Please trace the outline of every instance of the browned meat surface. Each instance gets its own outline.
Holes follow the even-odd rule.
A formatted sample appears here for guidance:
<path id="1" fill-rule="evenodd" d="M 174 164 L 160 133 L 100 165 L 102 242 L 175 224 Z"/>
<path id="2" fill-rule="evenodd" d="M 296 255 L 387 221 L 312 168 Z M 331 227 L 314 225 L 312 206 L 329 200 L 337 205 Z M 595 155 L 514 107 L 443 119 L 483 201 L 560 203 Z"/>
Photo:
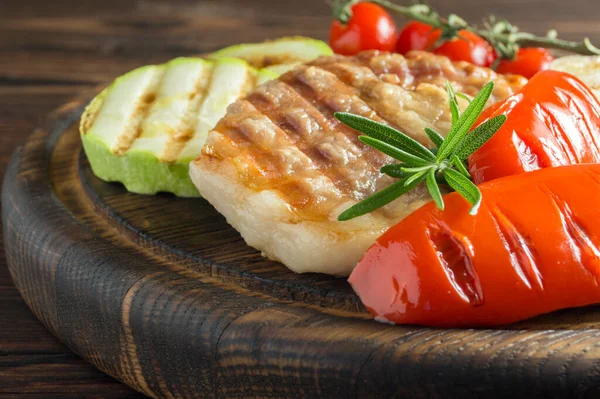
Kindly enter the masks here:
<path id="1" fill-rule="evenodd" d="M 358 141 L 358 133 L 337 121 L 332 114 L 338 111 L 350 112 L 386 123 L 427 144 L 424 128 L 429 126 L 445 136 L 450 127 L 450 115 L 444 86 L 447 80 L 458 91 L 474 96 L 489 80 L 496 83 L 490 103 L 506 98 L 526 83 L 522 77 L 499 75 L 490 70 L 465 63 L 452 63 L 447 58 L 416 51 L 404 57 L 397 54 L 367 52 L 354 57 L 323 57 L 309 64 L 300 66 L 276 80 L 262 85 L 246 98 L 231 105 L 227 114 L 210 134 L 201 156 L 191 166 L 191 176 L 202 195 L 213 204 L 244 237 L 248 243 L 299 272 L 316 271 L 343 275 L 349 273 L 360 256 L 377 236 L 429 199 L 423 190 L 418 190 L 373 213 L 349 222 L 336 222 L 336 217 L 341 211 L 391 183 L 392 179 L 379 174 L 379 168 L 392 160 Z"/>

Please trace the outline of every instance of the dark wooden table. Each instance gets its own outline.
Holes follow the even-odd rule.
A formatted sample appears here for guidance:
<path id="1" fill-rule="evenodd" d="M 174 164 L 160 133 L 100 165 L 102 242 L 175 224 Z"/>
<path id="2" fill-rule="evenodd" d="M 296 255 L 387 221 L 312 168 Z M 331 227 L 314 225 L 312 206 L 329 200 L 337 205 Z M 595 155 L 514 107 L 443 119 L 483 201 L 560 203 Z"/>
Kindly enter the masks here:
<path id="1" fill-rule="evenodd" d="M 41 117 L 82 90 L 102 83 L 139 65 L 162 62 L 174 57 L 208 52 L 240 41 L 254 41 L 294 34 L 326 38 L 329 18 L 327 5 L 321 0 L 288 1 L 280 0 L 201 0 L 193 1 L 171 0 L 112 0 L 96 1 L 74 0 L 47 1 L 1 0 L 0 5 L 0 170 L 2 174 L 13 150 L 36 126 Z M 72 353 L 49 333 L 28 310 L 11 281 L 3 251 L 0 255 L 0 397 L 121 398 L 142 397 L 138 393 L 98 371 Z M 505 16 L 524 29 L 541 33 L 550 28 L 555 28 L 567 38 L 577 39 L 585 34 L 600 44 L 600 25 L 597 21 L 600 10 L 600 3 L 587 0 L 556 1 L 542 0 L 439 0 L 430 2 L 444 13 L 455 12 L 474 22 L 489 13 Z"/>

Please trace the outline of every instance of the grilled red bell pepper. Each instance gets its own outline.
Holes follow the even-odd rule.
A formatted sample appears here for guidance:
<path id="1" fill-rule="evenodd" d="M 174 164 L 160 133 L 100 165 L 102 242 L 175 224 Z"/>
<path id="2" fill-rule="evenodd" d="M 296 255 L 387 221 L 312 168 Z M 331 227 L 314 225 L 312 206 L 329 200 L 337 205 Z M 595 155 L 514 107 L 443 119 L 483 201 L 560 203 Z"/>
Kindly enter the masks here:
<path id="1" fill-rule="evenodd" d="M 589 88 L 574 76 L 559 71 L 542 71 L 534 76 L 521 90 L 507 99 L 488 108 L 479 119 L 478 124 L 500 114 L 507 114 L 507 120 L 498 132 L 483 146 L 469 158 L 469 170 L 476 184 L 506 176 L 548 167 L 581 163 L 600 163 L 600 104 Z"/>
<path id="2" fill-rule="evenodd" d="M 425 205 L 385 233 L 368 251 L 350 276 L 349 281 L 369 310 L 380 319 L 396 323 L 451 327 L 502 325 L 559 309 L 600 303 L 600 163 L 550 168 L 494 180 L 479 186 L 484 198 L 476 216 L 469 215 L 470 205 L 458 192 L 444 196 L 445 210 L 441 211 L 432 203 Z"/>

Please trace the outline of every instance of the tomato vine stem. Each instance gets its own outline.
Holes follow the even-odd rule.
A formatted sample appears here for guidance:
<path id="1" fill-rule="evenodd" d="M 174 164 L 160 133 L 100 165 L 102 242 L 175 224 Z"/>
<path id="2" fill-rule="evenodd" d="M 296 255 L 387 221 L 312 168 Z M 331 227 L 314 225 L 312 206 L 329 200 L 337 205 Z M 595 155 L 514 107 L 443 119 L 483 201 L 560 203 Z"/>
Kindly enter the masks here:
<path id="1" fill-rule="evenodd" d="M 437 45 L 444 41 L 450 40 L 458 36 L 460 30 L 468 30 L 486 39 L 495 49 L 500 59 L 515 59 L 519 47 L 539 47 L 562 50 L 584 55 L 600 55 L 600 49 L 594 46 L 587 37 L 578 42 L 564 40 L 556 37 L 556 31 L 551 31 L 545 36 L 538 36 L 531 33 L 519 31 L 517 27 L 505 20 L 499 20 L 492 16 L 480 27 L 468 24 L 464 19 L 455 14 L 450 14 L 446 17 L 442 17 L 430 6 L 426 4 L 416 4 L 409 6 L 402 6 L 387 0 L 368 0 L 410 20 L 419 21 L 441 31 L 440 41 Z M 343 0 L 341 1 L 334 1 L 332 5 L 334 17 L 342 22 L 347 22 L 352 14 L 351 7 L 361 0 Z"/>

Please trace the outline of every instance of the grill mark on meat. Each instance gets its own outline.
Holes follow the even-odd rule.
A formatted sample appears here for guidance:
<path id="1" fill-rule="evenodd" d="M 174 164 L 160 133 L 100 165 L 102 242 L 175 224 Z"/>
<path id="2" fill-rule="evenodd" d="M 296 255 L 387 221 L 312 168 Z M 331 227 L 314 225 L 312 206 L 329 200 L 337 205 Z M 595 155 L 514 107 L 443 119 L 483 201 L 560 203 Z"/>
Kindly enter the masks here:
<path id="1" fill-rule="evenodd" d="M 361 151 L 363 156 L 369 164 L 379 167 L 388 162 L 389 162 L 389 157 L 372 149 L 358 140 L 359 133 L 355 130 L 348 127 L 335 119 L 334 112 L 350 112 L 363 114 L 359 108 L 360 104 L 356 100 L 353 88 L 346 85 L 342 82 L 334 75 L 320 68 L 314 67 L 306 67 L 290 78 L 285 76 L 282 80 L 292 87 L 301 96 L 308 99 L 323 115 L 329 123 L 329 131 L 335 131 L 343 134 Z"/>
<path id="2" fill-rule="evenodd" d="M 217 125 L 214 130 L 220 134 L 210 136 L 202 152 L 211 158 L 222 159 L 235 159 L 244 158 L 234 164 L 240 173 L 240 179 L 250 186 L 258 187 L 263 186 L 270 186 L 269 180 L 274 176 L 268 171 L 277 170 L 276 166 L 272 164 L 272 158 L 269 153 L 248 138 L 240 128 L 242 122 L 248 118 L 252 117 L 252 113 L 247 113 L 244 101 L 238 101 L 230 106 L 230 117 L 222 119 Z M 234 157 L 233 151 L 237 151 Z M 243 164 L 244 169 L 241 170 Z"/>
<path id="3" fill-rule="evenodd" d="M 268 146 L 266 141 L 261 141 L 258 132 L 248 125 L 248 120 L 254 121 L 267 118 L 244 99 L 233 104 L 230 109 L 231 117 L 221 120 L 214 130 L 222 134 L 211 136 L 202 153 L 212 158 L 228 158 L 227 154 L 221 154 L 219 150 L 226 146 L 230 151 L 240 150 L 241 159 L 233 165 L 237 170 L 242 181 L 250 188 L 254 190 L 277 190 L 281 198 L 292 206 L 302 208 L 305 213 L 303 219 L 320 220 L 328 219 L 329 215 L 321 213 L 318 207 L 320 203 L 326 201 L 332 206 L 338 204 L 342 194 L 323 174 L 311 172 L 310 168 L 298 168 L 298 173 L 285 173 L 285 168 L 289 167 L 295 157 L 287 158 L 283 152 L 287 149 L 294 151 L 287 140 L 287 145 Z M 279 131 L 278 136 L 286 137 L 284 133 Z M 271 128 L 277 128 L 270 120 Z M 319 182 L 319 184 L 308 184 L 311 182 Z M 309 163 L 304 161 L 303 166 Z"/>
<path id="4" fill-rule="evenodd" d="M 323 119 L 322 115 L 304 99 L 283 82 L 273 81 L 258 89 L 252 94 L 247 99 L 257 110 L 271 120 L 287 137 L 291 145 L 296 145 L 299 151 L 320 171 L 340 189 L 344 188 L 335 182 L 346 182 L 345 176 L 341 172 L 340 168 L 334 166 L 333 162 L 320 151 L 315 144 L 315 139 L 318 140 L 331 134 L 327 129 L 327 121 Z M 302 127 L 297 121 L 290 123 L 287 112 L 281 112 L 280 106 L 289 109 L 304 109 L 309 120 L 309 126 Z M 280 96 L 285 98 L 285 104 L 278 105 Z"/>
<path id="5" fill-rule="evenodd" d="M 371 105 L 366 102 L 364 97 L 356 87 L 356 82 L 362 80 L 358 77 L 361 71 L 355 71 L 354 79 L 350 80 L 347 75 L 345 78 L 341 76 L 343 69 L 339 67 L 340 63 L 322 64 L 320 69 L 330 81 L 347 88 L 345 95 L 344 101 L 333 99 L 330 93 L 326 93 L 329 97 L 328 104 L 333 112 L 349 112 L 358 115 L 383 123 L 393 126 L 395 126 L 379 114 Z M 368 159 L 370 164 L 374 166 L 377 170 L 382 166 L 392 161 L 392 158 L 381 153 L 373 151 L 370 147 L 366 146 L 361 142 L 357 140 L 359 133 L 352 129 L 348 129 L 355 134 L 350 136 L 353 142 L 357 142 L 357 147 L 361 149 L 366 148 L 369 156 Z M 369 69 L 361 72 L 373 75 L 368 78 L 377 79 Z M 336 124 L 340 125 L 339 121 L 335 120 Z"/>
<path id="6" fill-rule="evenodd" d="M 365 97 L 368 97 L 369 88 L 361 87 L 361 83 L 364 79 L 356 78 L 360 75 L 368 75 L 364 78 L 372 83 L 378 81 L 373 71 L 356 63 L 351 63 L 351 67 L 341 63 L 321 64 L 322 69 L 335 76 L 335 80 L 339 80 L 351 90 L 353 91 L 352 101 L 348 106 L 348 111 L 391 126 L 402 131 L 409 131 L 387 119 L 377 112 L 369 103 L 365 101 Z M 374 168 L 372 178 L 379 180 L 381 176 L 378 169 L 385 164 L 393 162 L 392 158 L 376 152 L 370 163 Z M 356 200 L 364 198 L 366 194 L 370 194 L 376 190 L 377 180 L 374 185 L 362 185 L 363 189 L 361 191 L 363 195 L 360 198 L 356 197 Z M 359 164 L 359 159 L 350 166 L 354 169 L 364 167 Z M 425 135 L 420 128 L 420 141 L 428 141 L 423 139 Z M 447 101 L 446 93 L 440 93 L 442 101 Z M 433 127 L 439 130 L 439 126 L 435 126 L 436 117 L 434 120 Z M 362 68 L 362 71 L 358 71 L 357 68 Z M 436 107 L 440 109 L 445 109 L 442 107 Z M 367 149 L 372 152 L 370 148 Z"/>
<path id="7" fill-rule="evenodd" d="M 308 159 L 312 161 L 317 169 L 323 173 L 339 189 L 348 195 L 356 188 L 354 182 L 349 177 L 349 172 L 351 172 L 343 162 L 335 162 L 336 160 L 324 153 L 321 144 L 330 137 L 334 137 L 337 133 L 328 130 L 326 119 L 303 98 L 298 96 L 296 92 L 284 83 L 280 82 L 273 82 L 266 87 L 259 89 L 252 95 L 248 99 L 255 107 L 277 125 Z M 289 109 L 302 110 L 312 122 L 308 128 L 300 126 L 299 121 L 290 121 L 288 113 L 277 112 L 276 104 L 278 95 L 283 95 L 288 101 L 285 106 Z M 352 155 L 359 160 L 361 151 L 344 148 L 337 154 L 344 156 Z M 352 143 L 345 143 L 351 147 Z"/>
<path id="8" fill-rule="evenodd" d="M 369 52 L 361 53 L 356 57 L 361 64 L 372 69 L 377 76 L 391 73 L 397 75 L 401 86 L 409 90 L 413 90 L 421 83 L 430 83 L 442 88 L 445 86 L 445 81 L 450 81 L 456 90 L 472 96 L 476 95 L 486 83 L 493 80 L 496 84 L 489 103 L 494 103 L 511 95 L 526 83 L 526 79 L 518 75 L 499 75 L 490 69 L 478 67 L 466 62 L 452 62 L 448 58 L 418 51 L 412 51 L 401 58 L 388 54 L 379 55 L 375 52 Z"/>
<path id="9" fill-rule="evenodd" d="M 370 110 L 370 114 L 365 113 L 361 115 L 388 125 L 415 138 L 425 144 L 430 143 L 422 128 L 429 127 L 438 130 L 445 135 L 450 126 L 450 113 L 445 111 L 448 107 L 446 93 L 434 85 L 420 85 L 416 91 L 406 91 L 397 75 L 387 74 L 378 76 L 367 66 L 355 63 L 333 63 L 321 65 L 324 69 L 334 74 L 347 85 L 353 87 L 356 95 L 360 100 L 364 108 Z M 429 123 L 414 112 L 409 111 L 422 122 L 422 126 L 415 128 L 410 126 L 410 121 L 397 116 L 404 113 L 408 113 L 408 110 L 399 110 L 389 106 L 376 97 L 385 97 L 372 94 L 380 88 L 384 89 L 387 87 L 396 90 L 400 90 L 405 97 L 409 98 L 418 93 L 436 91 L 437 101 L 431 106 L 438 112 Z M 397 101 L 390 101 L 395 105 L 402 107 L 404 103 Z"/>
<path id="10" fill-rule="evenodd" d="M 373 79 L 367 84 L 373 84 L 373 82 L 384 83 L 396 86 L 406 90 L 407 97 L 413 96 L 417 92 L 426 92 L 437 91 L 436 96 L 442 104 L 438 104 L 434 107 L 439 111 L 426 126 L 438 130 L 445 135 L 450 128 L 451 116 L 449 112 L 446 93 L 441 87 L 445 87 L 445 79 L 439 80 L 437 76 L 427 74 L 416 80 L 413 75 L 415 67 L 411 69 L 404 58 L 402 63 L 397 61 L 392 71 L 385 68 L 376 69 L 372 67 L 371 58 L 361 58 L 362 62 L 340 63 L 325 64 L 321 66 L 335 74 L 347 84 L 355 87 L 357 94 L 365 101 L 372 96 L 372 89 L 365 84 L 364 79 L 355 79 L 359 71 L 364 71 L 362 75 L 367 74 L 369 79 Z M 389 125 L 410 135 L 410 130 L 405 128 L 393 117 L 401 112 L 386 112 L 376 108 L 372 103 L 367 102 L 369 106 L 378 112 L 378 117 Z M 416 138 L 425 143 L 430 143 L 422 130 L 418 129 L 413 134 Z M 436 81 L 441 86 L 435 86 Z"/>
<path id="11" fill-rule="evenodd" d="M 440 131 L 444 121 L 436 114 L 428 111 L 428 107 L 447 108 L 443 105 L 430 105 L 433 93 L 447 103 L 444 91 L 429 84 L 444 85 L 447 78 L 457 89 L 465 86 L 474 73 L 456 74 L 464 67 L 441 58 L 442 66 L 436 64 L 439 57 L 428 54 L 421 56 L 382 55 L 377 53 L 368 53 L 354 57 L 328 56 L 305 66 L 301 66 L 279 78 L 279 82 L 271 82 L 229 107 L 227 116 L 219 122 L 211 135 L 198 162 L 208 169 L 218 170 L 220 162 L 224 160 L 239 171 L 237 178 L 244 185 L 255 190 L 276 190 L 287 203 L 302 207 L 303 217 L 308 217 L 312 220 L 330 219 L 335 208 L 362 199 L 373 192 L 390 184 L 390 180 L 380 174 L 378 168 L 392 159 L 359 142 L 356 131 L 337 121 L 332 114 L 337 111 L 348 111 L 380 121 L 402 130 L 389 114 L 408 112 L 392 102 L 387 102 L 388 114 L 370 105 L 369 85 L 400 90 L 411 100 L 419 121 Z M 405 199 L 390 205 L 390 209 L 375 212 L 374 216 L 397 221 L 411 202 Z M 472 85 L 485 84 L 490 73 L 483 70 Z M 504 77 L 498 76 L 499 86 L 506 86 L 503 90 L 512 92 L 513 88 Z M 292 195 L 292 190 L 312 197 L 309 201 Z"/>
<path id="12" fill-rule="evenodd" d="M 272 120 L 249 100 L 254 99 L 254 103 L 259 103 L 263 100 L 258 101 L 259 95 L 253 96 L 238 102 L 236 106 L 241 107 L 239 114 L 246 117 L 236 123 L 239 135 L 244 137 L 253 147 L 253 163 L 261 172 L 262 182 L 251 181 L 250 185 L 254 188 L 261 189 L 277 189 L 281 198 L 294 208 L 303 209 L 313 220 L 328 217 L 319 213 L 317 207 L 323 201 L 328 201 L 332 204 L 336 203 L 342 196 L 341 192 L 325 174 L 318 170 L 312 160 L 295 145 L 288 135 Z"/>
<path id="13" fill-rule="evenodd" d="M 318 100 L 322 97 L 303 82 L 283 79 L 283 82 L 294 92 L 294 96 L 305 99 L 308 112 L 312 115 L 319 115 L 318 121 L 323 133 L 313 142 L 316 150 L 320 152 L 320 156 L 327 158 L 331 164 L 331 169 L 335 169 L 342 179 L 332 179 L 336 187 L 355 200 L 361 200 L 374 191 L 376 179 L 380 176 L 379 169 L 383 164 L 390 162 L 390 158 L 361 143 L 358 139 L 358 132 L 338 122 L 332 114 L 338 110 L 325 106 L 325 102 Z M 340 82 L 335 90 L 349 91 L 348 87 Z M 350 111 L 360 112 L 350 104 Z M 350 103 L 355 103 L 360 99 L 354 98 Z M 357 178 L 356 172 L 363 174 Z"/>
<path id="14" fill-rule="evenodd" d="M 277 151 L 283 149 L 287 149 L 290 154 L 296 149 L 281 129 L 251 103 L 247 99 L 238 103 L 246 117 L 238 122 L 237 128 L 241 135 L 245 137 L 254 147 L 259 156 L 259 160 L 269 160 L 275 165 L 274 170 L 279 171 L 271 178 L 280 178 L 287 175 L 289 172 L 288 168 L 306 171 L 314 168 L 312 162 L 303 154 L 299 152 L 286 159 L 278 156 Z"/>
<path id="15" fill-rule="evenodd" d="M 445 135 L 450 128 L 451 122 L 451 116 L 448 110 L 447 95 L 441 88 L 426 82 L 419 83 L 415 90 L 408 90 L 401 85 L 384 81 L 366 66 L 358 66 L 338 64 L 323 65 L 323 67 L 335 74 L 346 83 L 353 86 L 356 94 L 381 120 L 426 145 L 430 144 L 428 138 L 424 132 L 425 127 L 431 128 Z"/>
<path id="16" fill-rule="evenodd" d="M 357 110 L 357 114 L 374 120 L 378 122 L 386 124 L 400 131 L 400 127 L 396 125 L 390 120 L 380 113 L 369 103 L 364 99 L 369 97 L 368 91 L 363 90 L 365 80 L 373 81 L 378 80 L 378 76 L 368 67 L 355 63 L 331 63 L 320 65 L 325 70 L 333 74 L 342 82 L 346 85 L 353 88 L 354 93 L 361 105 L 361 108 Z"/>
<path id="17" fill-rule="evenodd" d="M 348 222 L 338 223 L 334 217 L 355 203 L 357 191 L 350 189 L 355 182 L 352 176 L 361 176 L 367 191 L 383 189 L 395 180 L 377 173 L 377 160 L 387 161 L 383 155 L 357 141 L 358 133 L 333 118 L 334 111 L 350 111 L 383 121 L 389 118 L 368 105 L 366 87 L 360 88 L 354 79 L 385 83 L 396 90 L 407 89 L 421 120 L 437 126 L 443 121 L 427 110 L 432 99 L 425 92 L 429 84 L 438 85 L 442 90 L 447 78 L 458 89 L 465 87 L 480 89 L 489 80 L 490 72 L 476 67 L 463 73 L 467 64 L 451 63 L 430 54 L 407 57 L 372 52 L 355 57 L 329 56 L 290 71 L 270 86 L 282 92 L 261 92 L 261 87 L 247 98 L 230 106 L 227 114 L 210 134 L 201 155 L 190 168 L 192 179 L 202 194 L 222 212 L 250 243 L 271 258 L 281 260 L 297 271 L 325 271 L 344 276 L 378 235 L 430 200 L 426 188 L 422 186 L 373 213 Z M 463 300 L 475 306 L 481 304 L 484 298 L 472 260 L 472 247 L 457 232 L 445 233 L 438 227 L 432 237 L 432 245 L 439 254 L 440 262 L 456 292 Z M 510 93 L 521 85 L 498 76 L 497 87 L 504 86 L 498 93 Z M 296 240 L 304 252 L 291 251 L 285 240 Z M 390 102 L 390 113 L 406 112 L 402 107 Z M 359 76 L 352 76 L 352 70 L 366 65 Z M 256 221 L 265 221 L 264 229 L 255 229 Z M 307 164 L 304 155 L 312 161 L 314 167 L 301 167 Z M 245 206 L 244 197 L 253 202 L 251 207 Z M 309 70 L 314 75 L 312 82 L 307 74 Z M 391 118 L 388 124 L 396 127 Z"/>
<path id="18" fill-rule="evenodd" d="M 445 84 L 445 80 L 455 81 L 454 70 L 451 62 L 446 58 L 433 55 L 432 57 L 420 57 L 418 53 L 412 52 L 401 58 L 388 55 L 390 54 L 378 55 L 361 54 L 358 58 L 362 65 L 370 69 L 378 76 L 385 74 L 395 74 L 399 79 L 402 87 L 409 89 L 414 89 L 419 82 L 427 82 Z"/>

